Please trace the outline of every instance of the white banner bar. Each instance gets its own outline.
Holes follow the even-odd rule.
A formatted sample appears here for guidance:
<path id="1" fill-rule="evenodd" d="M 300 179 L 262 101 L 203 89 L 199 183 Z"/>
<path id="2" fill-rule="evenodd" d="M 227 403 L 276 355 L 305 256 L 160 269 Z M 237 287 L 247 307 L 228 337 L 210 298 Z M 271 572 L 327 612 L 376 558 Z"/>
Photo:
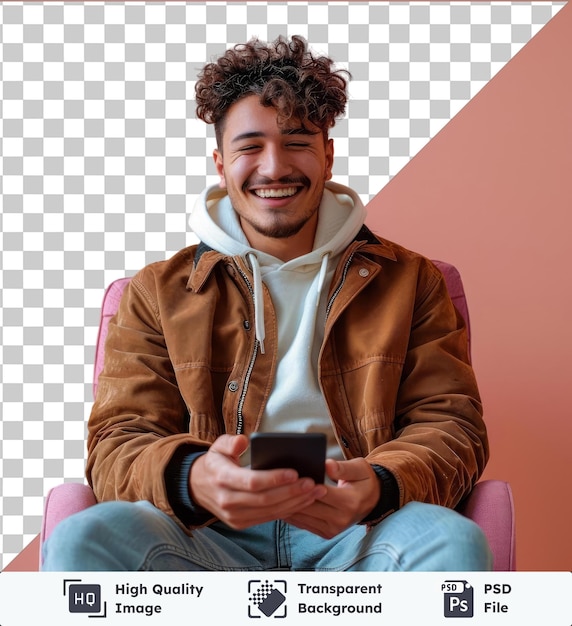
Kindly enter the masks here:
<path id="1" fill-rule="evenodd" d="M 0 575 L 0 626 L 47 623 L 62 626 L 69 624 L 91 626 L 101 623 L 107 625 L 148 624 L 168 626 L 227 623 L 235 626 L 275 624 L 300 626 L 351 625 L 402 626 L 409 623 L 418 626 L 462 626 L 544 624 L 551 626 L 572 626 L 572 574 L 568 572 L 454 573 L 330 573 L 277 572 L 206 573 L 31 573 L 5 572 Z"/>

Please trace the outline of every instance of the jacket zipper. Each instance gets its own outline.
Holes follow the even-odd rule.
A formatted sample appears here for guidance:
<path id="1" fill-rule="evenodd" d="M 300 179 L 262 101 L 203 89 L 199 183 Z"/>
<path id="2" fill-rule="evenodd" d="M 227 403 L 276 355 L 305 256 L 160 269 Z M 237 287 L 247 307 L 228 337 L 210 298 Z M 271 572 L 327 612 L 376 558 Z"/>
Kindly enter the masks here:
<path id="1" fill-rule="evenodd" d="M 254 366 L 258 351 L 259 341 L 255 338 L 254 349 L 251 355 L 249 363 L 244 380 L 244 382 L 237 408 L 237 421 L 236 434 L 242 434 L 244 427 L 244 422 L 243 409 L 250 379 Z M 254 303 L 254 290 L 245 272 L 236 264 L 239 273 L 243 279 Z"/>
<path id="2" fill-rule="evenodd" d="M 356 251 L 354 250 L 349 256 L 345 264 L 341 279 L 330 299 L 327 306 L 325 316 L 325 320 L 327 320 L 335 300 L 339 294 L 346 280 L 349 269 Z M 340 435 L 339 439 L 345 449 L 349 449 L 349 444 L 346 438 Z M 332 419 L 332 427 L 337 438 L 338 435 Z M 319 382 L 322 393 L 323 395 L 323 388 L 321 382 Z"/>
<path id="3" fill-rule="evenodd" d="M 327 320 L 329 316 L 330 312 L 335 300 L 339 294 L 346 280 L 349 269 L 350 266 L 356 251 L 354 250 L 347 259 L 341 279 L 336 289 L 332 295 L 328 303 L 325 315 L 325 319 Z"/>

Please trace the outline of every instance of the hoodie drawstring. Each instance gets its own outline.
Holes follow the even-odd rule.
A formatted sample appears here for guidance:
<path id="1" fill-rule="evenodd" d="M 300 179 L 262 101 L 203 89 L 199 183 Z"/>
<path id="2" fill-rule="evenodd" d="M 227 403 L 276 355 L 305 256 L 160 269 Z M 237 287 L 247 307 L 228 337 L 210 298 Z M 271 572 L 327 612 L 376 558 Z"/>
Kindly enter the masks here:
<path id="1" fill-rule="evenodd" d="M 321 266 L 318 278 L 317 289 L 316 308 L 318 308 L 320 301 L 321 294 L 326 277 L 327 273 L 329 257 L 329 251 L 322 256 Z"/>
<path id="2" fill-rule="evenodd" d="M 248 252 L 247 256 L 250 262 L 252 268 L 254 284 L 254 298 L 255 320 L 255 336 L 259 343 L 261 354 L 265 353 L 264 345 L 265 333 L 264 306 L 263 301 L 263 292 L 261 272 L 257 257 L 253 252 Z"/>

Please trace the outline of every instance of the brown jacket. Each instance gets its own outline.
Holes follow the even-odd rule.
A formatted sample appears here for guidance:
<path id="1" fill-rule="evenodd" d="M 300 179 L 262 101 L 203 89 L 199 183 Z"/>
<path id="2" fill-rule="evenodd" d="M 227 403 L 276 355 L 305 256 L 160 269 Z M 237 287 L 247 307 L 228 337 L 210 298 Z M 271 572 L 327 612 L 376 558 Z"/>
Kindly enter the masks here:
<path id="1" fill-rule="evenodd" d="M 89 423 L 87 477 L 98 499 L 147 500 L 174 517 L 165 482 L 165 468 L 181 445 L 204 449 L 222 433 L 253 433 L 260 421 L 276 369 L 276 322 L 270 297 L 265 297 L 266 351 L 261 355 L 254 335 L 250 269 L 242 259 L 227 257 L 202 245 L 184 249 L 171 259 L 149 265 L 134 277 L 124 293 L 118 313 L 109 326 L 104 366 Z M 488 444 L 477 385 L 469 361 L 465 326 L 451 303 L 442 274 L 425 258 L 373 235 L 365 226 L 340 260 L 332 282 L 323 343 L 319 364 L 319 377 L 336 436 L 347 458 L 362 456 L 392 472 L 399 487 L 400 505 L 417 500 L 455 507 L 480 477 L 488 457 Z"/>

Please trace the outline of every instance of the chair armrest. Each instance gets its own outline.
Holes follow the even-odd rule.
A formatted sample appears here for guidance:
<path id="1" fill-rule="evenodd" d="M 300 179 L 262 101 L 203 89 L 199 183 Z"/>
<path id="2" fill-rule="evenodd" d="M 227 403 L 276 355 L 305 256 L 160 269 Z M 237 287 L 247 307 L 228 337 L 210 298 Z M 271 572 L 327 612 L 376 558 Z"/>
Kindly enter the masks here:
<path id="1" fill-rule="evenodd" d="M 80 483 L 64 483 L 53 488 L 49 491 L 46 497 L 44 507 L 44 513 L 41 531 L 41 545 L 49 537 L 54 527 L 61 521 L 67 517 L 97 503 L 92 489 L 87 485 Z"/>
<path id="2" fill-rule="evenodd" d="M 494 571 L 514 571 L 516 562 L 515 547 L 515 525 L 514 504 L 511 487 L 507 482 L 496 480 L 485 480 L 476 484 L 470 495 L 458 508 L 460 512 L 474 521 L 481 527 L 487 537 L 494 556 Z"/>

